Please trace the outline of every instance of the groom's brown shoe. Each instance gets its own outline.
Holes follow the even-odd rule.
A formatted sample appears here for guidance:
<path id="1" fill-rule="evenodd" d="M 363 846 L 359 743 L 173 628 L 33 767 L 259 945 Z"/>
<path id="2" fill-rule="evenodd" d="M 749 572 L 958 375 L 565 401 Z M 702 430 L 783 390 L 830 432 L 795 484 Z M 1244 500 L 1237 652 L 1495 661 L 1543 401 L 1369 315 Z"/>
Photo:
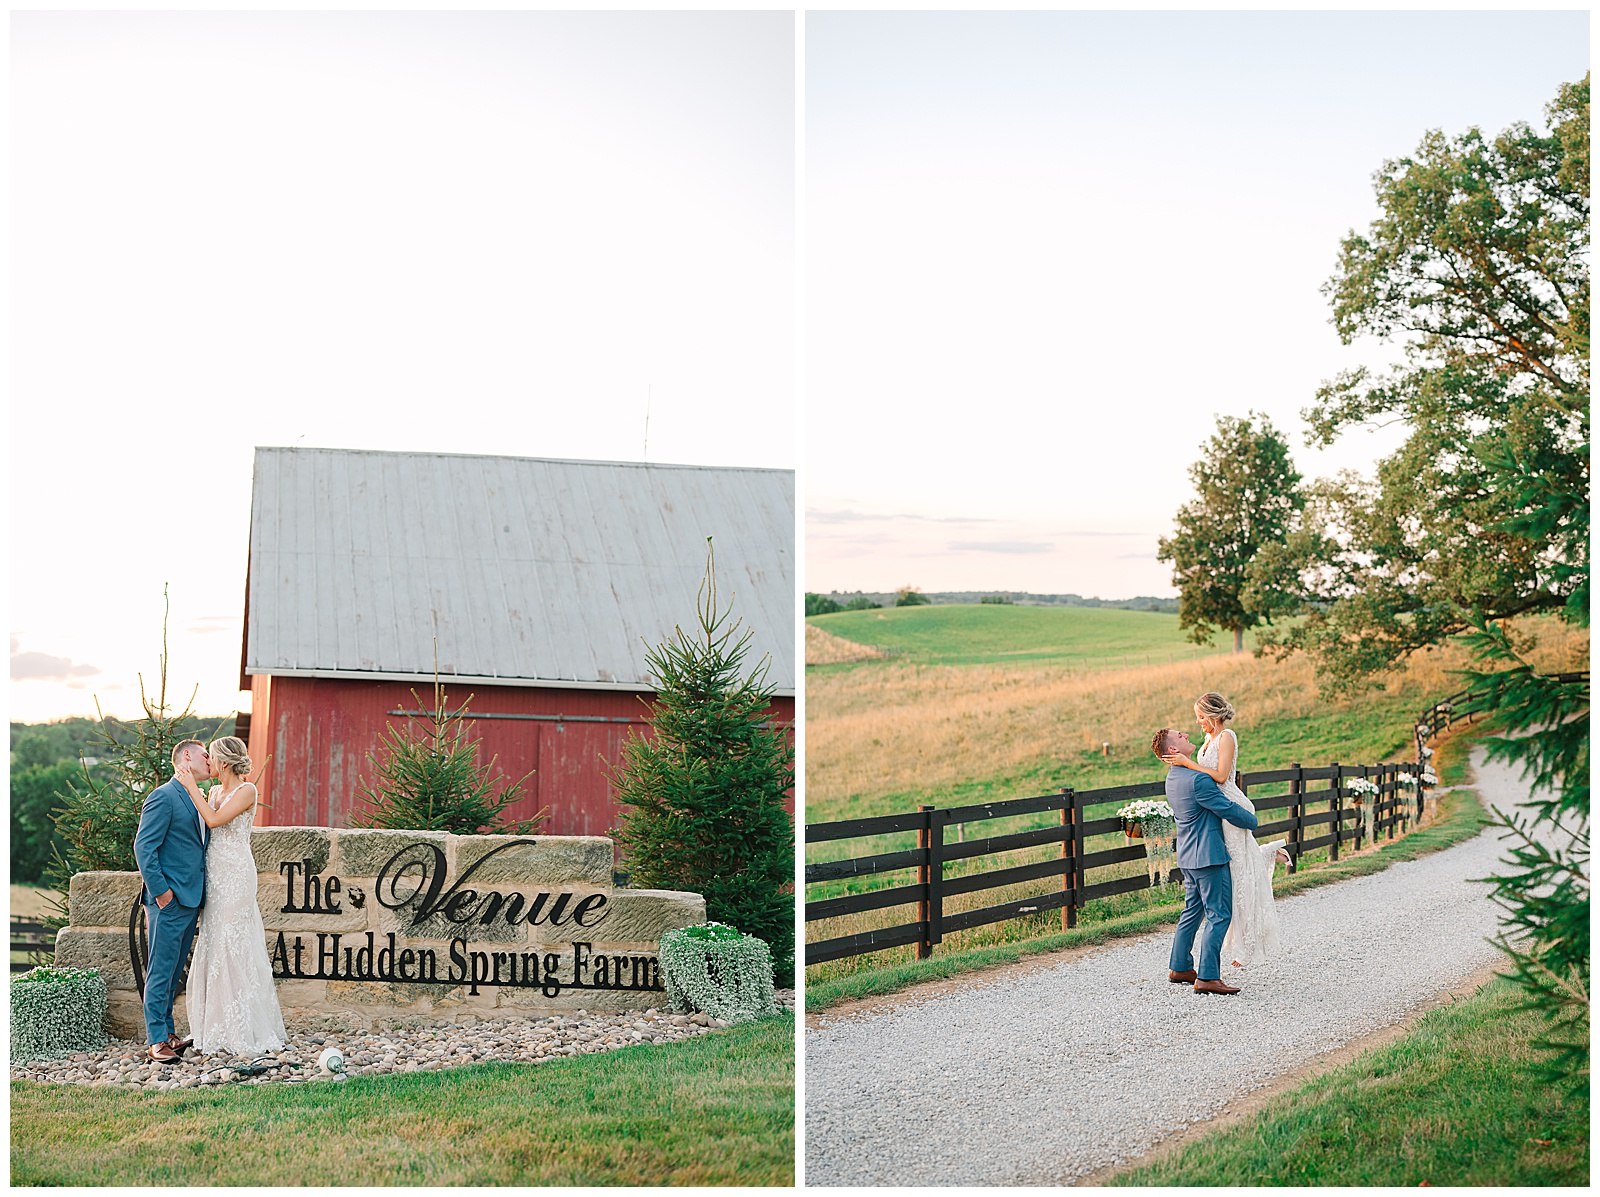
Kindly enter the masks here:
<path id="1" fill-rule="evenodd" d="M 1183 983 L 1189 983 L 1197 981 L 1197 972 L 1193 969 L 1183 971 L 1169 971 L 1169 981 L 1176 984 Z"/>
<path id="2" fill-rule="evenodd" d="M 186 1049 L 192 1046 L 194 1042 L 193 1038 L 189 1038 L 179 1039 L 176 1033 L 172 1033 L 165 1042 L 181 1055 Z"/>
<path id="3" fill-rule="evenodd" d="M 174 1050 L 169 1042 L 162 1041 L 149 1046 L 147 1053 L 150 1059 L 159 1063 L 172 1063 L 181 1060 L 181 1054 Z"/>
<path id="4" fill-rule="evenodd" d="M 1240 992 L 1238 988 L 1227 985 L 1219 980 L 1196 980 L 1194 984 L 1194 993 L 1236 994 Z"/>

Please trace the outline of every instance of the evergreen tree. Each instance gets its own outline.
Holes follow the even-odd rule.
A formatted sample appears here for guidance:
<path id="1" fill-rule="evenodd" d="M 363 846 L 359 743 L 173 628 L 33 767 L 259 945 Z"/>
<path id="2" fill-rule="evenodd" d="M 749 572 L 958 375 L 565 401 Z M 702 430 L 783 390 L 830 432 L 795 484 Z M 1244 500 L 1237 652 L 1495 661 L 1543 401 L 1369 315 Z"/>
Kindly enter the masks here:
<path id="1" fill-rule="evenodd" d="M 615 837 L 626 857 L 634 885 L 702 892 L 710 920 L 726 923 L 765 941 L 772 950 L 777 985 L 788 988 L 794 982 L 794 824 L 783 803 L 795 783 L 794 750 L 788 727 L 774 724 L 768 711 L 774 691 L 766 680 L 770 661 L 764 657 L 747 676 L 744 669 L 752 634 L 718 604 L 714 557 L 708 537 L 708 566 L 697 600 L 698 625 L 692 635 L 677 627 L 673 638 L 653 649 L 647 659 L 658 692 L 650 714 L 651 736 L 631 736 L 611 772 L 612 788 L 623 814 Z"/>
<path id="2" fill-rule="evenodd" d="M 459 835 L 484 834 L 528 834 L 549 816 L 544 808 L 529 820 L 505 821 L 505 811 L 519 800 L 531 771 L 518 781 L 508 783 L 493 776 L 497 757 L 481 768 L 478 763 L 478 739 L 470 735 L 469 698 L 455 711 L 450 710 L 445 692 L 436 673 L 432 710 L 423 710 L 420 728 L 410 722 L 389 726 L 377 751 L 366 754 L 377 775 L 374 783 L 359 790 L 368 807 L 352 816 L 353 827 L 443 831 Z M 421 710 L 421 702 L 414 689 L 411 694 Z"/>
<path id="3" fill-rule="evenodd" d="M 133 847 L 145 797 L 173 776 L 171 752 L 178 743 L 189 738 L 214 738 L 222 732 L 222 726 L 212 729 L 209 737 L 195 737 L 192 731 L 192 707 L 198 684 L 181 712 L 173 715 L 167 702 L 167 617 L 164 613 L 158 697 L 153 701 L 148 697 L 142 675 L 138 675 L 144 718 L 120 725 L 123 736 L 114 735 L 110 722 L 101 714 L 97 734 L 102 744 L 99 764 L 92 769 L 80 757 L 78 778 L 68 781 L 52 818 L 65 849 L 54 848 L 44 879 L 60 895 L 55 912 L 48 921 L 65 926 L 67 915 L 65 899 L 73 873 L 102 870 L 130 871 L 138 869 Z"/>
<path id="4" fill-rule="evenodd" d="M 1266 614 L 1246 601 L 1247 571 L 1260 551 L 1287 538 L 1293 518 L 1305 503 L 1286 443 L 1263 414 L 1258 428 L 1251 418 L 1219 417 L 1215 434 L 1205 444 L 1201 457 L 1189 470 L 1197 498 L 1181 506 L 1175 517 L 1178 531 L 1159 542 L 1158 560 L 1174 564 L 1173 583 L 1180 589 L 1180 626 L 1195 644 L 1208 644 L 1216 627 L 1232 632 L 1235 654 L 1243 651 L 1243 631 L 1262 622 Z"/>

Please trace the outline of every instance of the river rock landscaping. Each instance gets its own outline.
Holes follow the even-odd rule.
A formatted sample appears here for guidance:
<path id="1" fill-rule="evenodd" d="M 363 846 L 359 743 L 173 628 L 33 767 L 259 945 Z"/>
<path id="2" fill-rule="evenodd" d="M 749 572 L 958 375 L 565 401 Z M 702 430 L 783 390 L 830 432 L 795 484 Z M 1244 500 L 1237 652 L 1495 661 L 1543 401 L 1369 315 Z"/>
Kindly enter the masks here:
<path id="1" fill-rule="evenodd" d="M 341 1083 L 345 1078 L 436 1070 L 490 1062 L 539 1063 L 644 1044 L 665 1045 L 725 1028 L 728 1024 L 703 1013 L 683 1014 L 652 1008 L 641 1012 L 591 1013 L 582 1010 L 534 1019 L 500 1020 L 366 1032 L 293 1032 L 282 1051 L 253 1059 L 222 1053 L 205 1056 L 190 1048 L 181 1063 L 161 1064 L 148 1059 L 144 1042 L 112 1039 L 106 1049 L 11 1066 L 11 1080 L 157 1091 L 230 1084 Z M 329 1076 L 318 1069 L 318 1056 L 331 1045 L 345 1053 L 345 1072 Z M 776 996 L 784 1010 L 795 1009 L 795 990 L 779 990 Z M 247 1071 L 252 1065 L 265 1067 L 259 1074 Z"/>

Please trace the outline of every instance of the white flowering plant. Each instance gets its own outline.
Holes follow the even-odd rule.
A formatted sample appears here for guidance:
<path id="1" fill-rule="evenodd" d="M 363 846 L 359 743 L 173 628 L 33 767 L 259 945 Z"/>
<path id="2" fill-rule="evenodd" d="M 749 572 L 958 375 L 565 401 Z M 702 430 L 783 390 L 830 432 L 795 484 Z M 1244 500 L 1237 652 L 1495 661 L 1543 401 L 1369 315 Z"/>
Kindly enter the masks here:
<path id="1" fill-rule="evenodd" d="M 107 1006 L 107 985 L 97 969 L 39 967 L 12 978 L 10 993 L 10 1059 L 12 1063 L 60 1058 L 81 1051 L 94 1051 L 105 1047 L 108 1041 L 104 1028 Z"/>
<path id="2" fill-rule="evenodd" d="M 1374 780 L 1363 778 L 1355 778 L 1345 781 L 1345 788 L 1347 792 L 1357 796 L 1376 796 L 1379 792 L 1379 786 Z"/>
<path id="3" fill-rule="evenodd" d="M 1169 804 L 1163 800 L 1138 800 L 1127 803 L 1116 814 L 1123 820 L 1125 832 L 1131 834 L 1133 826 L 1137 823 L 1141 832 L 1154 835 L 1171 834 L 1175 829 L 1175 817 Z"/>
<path id="4" fill-rule="evenodd" d="M 1415 789 L 1418 784 L 1418 779 L 1415 774 L 1403 773 L 1397 777 L 1397 784 L 1403 788 L 1410 789 Z"/>
<path id="5" fill-rule="evenodd" d="M 747 1022 L 777 1012 L 770 947 L 765 942 L 722 923 L 711 922 L 667 932 L 660 941 L 659 959 L 668 1000 L 676 1011 L 700 1010 L 714 1018 L 733 1023 Z"/>
<path id="6" fill-rule="evenodd" d="M 1424 787 L 1431 787 L 1438 785 L 1438 778 L 1434 772 L 1430 769 L 1425 769 L 1421 775 L 1421 782 Z"/>

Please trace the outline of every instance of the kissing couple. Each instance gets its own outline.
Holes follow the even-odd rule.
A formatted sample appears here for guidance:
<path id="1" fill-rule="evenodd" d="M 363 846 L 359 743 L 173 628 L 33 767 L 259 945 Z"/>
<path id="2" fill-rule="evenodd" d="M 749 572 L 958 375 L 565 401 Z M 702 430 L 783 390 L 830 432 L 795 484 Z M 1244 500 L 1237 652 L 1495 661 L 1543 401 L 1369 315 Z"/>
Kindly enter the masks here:
<path id="1" fill-rule="evenodd" d="M 1236 968 L 1261 964 L 1280 946 L 1281 932 L 1271 887 L 1276 863 L 1288 861 L 1284 840 L 1258 846 L 1252 834 L 1259 825 L 1252 803 L 1234 781 L 1238 755 L 1237 735 L 1225 725 L 1235 717 L 1235 708 L 1219 693 L 1209 692 L 1196 701 L 1193 711 L 1206 737 L 1197 752 L 1185 731 L 1163 728 L 1154 735 L 1151 749 L 1169 768 L 1164 789 L 1176 823 L 1176 855 L 1187 893 L 1171 952 L 1169 978 L 1172 983 L 1193 983 L 1195 993 L 1237 994 L 1239 989 L 1221 981 L 1221 960 L 1226 953 Z M 1193 951 L 1197 933 L 1200 941 L 1198 964 Z"/>
<path id="2" fill-rule="evenodd" d="M 195 738 L 179 742 L 170 753 L 175 776 L 146 796 L 133 846 L 143 882 L 149 946 L 144 999 L 150 1059 L 174 1064 L 192 1044 L 204 1055 L 223 1050 L 247 1057 L 281 1049 L 286 1037 L 257 900 L 257 870 L 249 841 L 258 789 L 246 778 L 253 768 L 244 741 L 225 735 L 207 746 Z M 192 945 L 186 1004 L 191 1038 L 178 1038 L 172 1010 Z M 215 780 L 208 797 L 199 787 L 201 779 Z"/>

